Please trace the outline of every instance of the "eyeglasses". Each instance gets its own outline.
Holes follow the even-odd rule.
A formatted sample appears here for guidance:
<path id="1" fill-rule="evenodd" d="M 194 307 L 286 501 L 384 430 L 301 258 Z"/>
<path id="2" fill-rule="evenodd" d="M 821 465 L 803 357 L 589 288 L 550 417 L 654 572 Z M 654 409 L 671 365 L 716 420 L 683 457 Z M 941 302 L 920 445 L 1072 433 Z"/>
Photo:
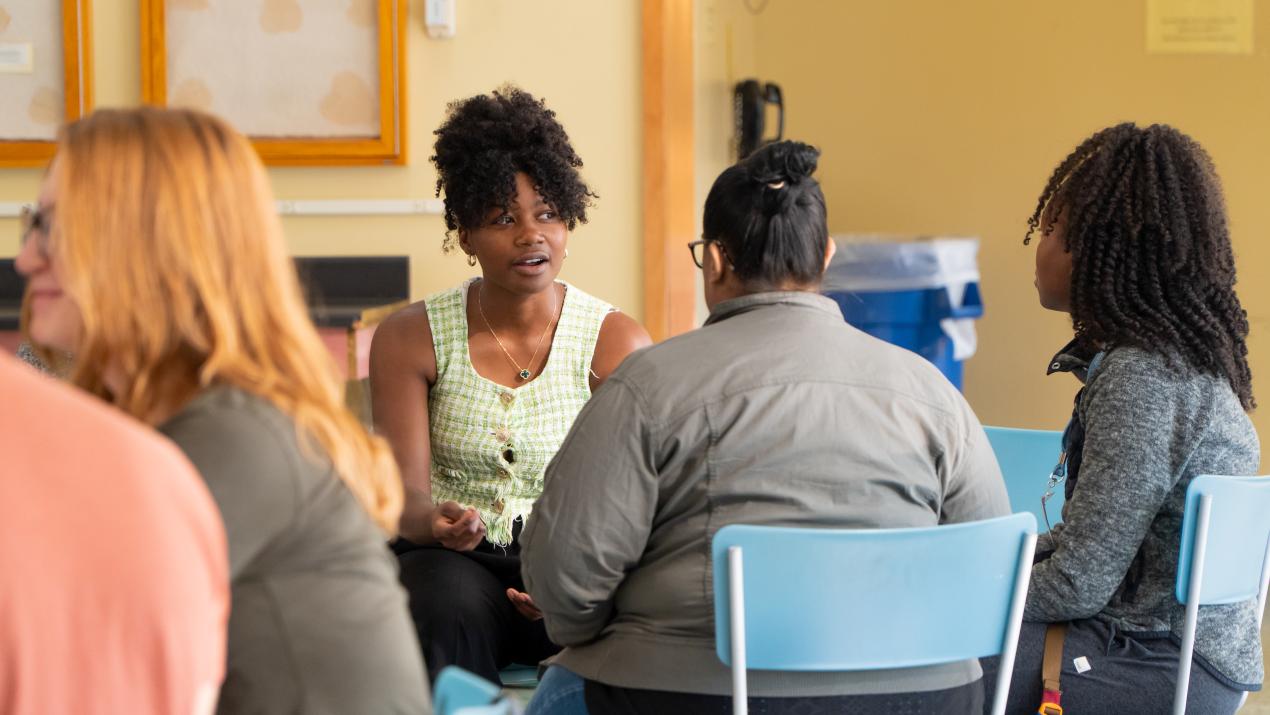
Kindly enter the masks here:
<path id="1" fill-rule="evenodd" d="M 703 269 L 704 248 L 708 241 L 704 239 L 701 239 L 692 241 L 687 244 L 694 263 L 698 269 Z"/>
<path id="2" fill-rule="evenodd" d="M 705 246 L 710 243 L 718 243 L 720 252 L 730 265 L 731 261 L 722 243 L 720 243 L 715 239 L 698 239 L 687 244 L 693 259 L 694 263 L 698 269 L 703 269 Z"/>
<path id="3" fill-rule="evenodd" d="M 24 247 L 29 241 L 34 241 L 36 249 L 41 258 L 47 260 L 49 256 L 49 238 L 52 226 L 51 219 L 52 207 L 34 208 L 28 205 L 22 207 L 20 214 L 20 246 Z"/>

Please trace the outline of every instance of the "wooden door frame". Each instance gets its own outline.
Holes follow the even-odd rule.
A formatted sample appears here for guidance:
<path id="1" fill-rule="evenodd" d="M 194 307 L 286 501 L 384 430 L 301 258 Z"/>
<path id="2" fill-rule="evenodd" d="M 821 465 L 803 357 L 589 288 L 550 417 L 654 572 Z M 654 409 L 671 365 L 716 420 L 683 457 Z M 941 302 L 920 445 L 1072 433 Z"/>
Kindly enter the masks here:
<path id="1" fill-rule="evenodd" d="M 693 129 L 693 0 L 642 0 L 643 196 L 644 324 L 656 342 L 695 328 L 696 292 L 695 269 L 685 245 L 695 237 L 695 159 Z"/>

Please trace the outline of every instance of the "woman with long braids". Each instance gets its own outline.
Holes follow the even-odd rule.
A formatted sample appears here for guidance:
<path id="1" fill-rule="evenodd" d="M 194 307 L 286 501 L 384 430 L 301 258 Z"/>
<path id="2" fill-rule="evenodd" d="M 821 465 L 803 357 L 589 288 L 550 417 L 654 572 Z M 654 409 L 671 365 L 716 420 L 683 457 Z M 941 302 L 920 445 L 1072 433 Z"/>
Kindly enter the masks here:
<path id="1" fill-rule="evenodd" d="M 1184 608 L 1174 597 L 1184 497 L 1192 478 L 1200 474 L 1252 475 L 1259 466 L 1259 442 L 1246 411 L 1254 407 L 1246 343 L 1248 320 L 1235 292 L 1236 272 L 1220 185 L 1210 158 L 1192 138 L 1168 126 L 1121 124 L 1095 133 L 1066 158 L 1052 174 L 1029 221 L 1028 239 L 1039 230 L 1035 280 L 1042 307 L 1072 314 L 1075 338 L 1049 362 L 1048 372 L 1070 372 L 1084 383 L 1064 438 L 1066 481 L 1063 521 L 1037 543 L 1042 555 L 1033 569 L 1008 713 L 1034 713 L 1041 698 L 1042 650 L 1049 624 L 1066 623 L 1061 676 L 1062 704 L 1071 713 L 1168 712 L 1172 702 Z M 1255 601 L 1200 608 L 1188 713 L 1234 713 L 1243 691 L 1258 690 L 1264 676 Z M 995 661 L 985 661 L 985 688 L 995 679 Z"/>
<path id="2" fill-rule="evenodd" d="M 566 257 L 570 229 L 587 220 L 586 210 L 594 195 L 578 173 L 581 161 L 553 112 L 527 92 L 511 87 L 454 103 L 437 134 L 434 161 L 445 198 L 446 248 L 459 247 L 482 275 L 398 312 L 378 329 L 370 352 L 374 421 L 393 446 L 405 484 L 406 500 L 396 549 L 430 676 L 453 663 L 497 682 L 498 670 L 514 662 L 534 664 L 556 651 L 520 578 L 519 533 L 543 487 L 544 472 L 585 402 L 630 352 L 651 342 L 640 325 L 608 304 L 556 279 Z"/>

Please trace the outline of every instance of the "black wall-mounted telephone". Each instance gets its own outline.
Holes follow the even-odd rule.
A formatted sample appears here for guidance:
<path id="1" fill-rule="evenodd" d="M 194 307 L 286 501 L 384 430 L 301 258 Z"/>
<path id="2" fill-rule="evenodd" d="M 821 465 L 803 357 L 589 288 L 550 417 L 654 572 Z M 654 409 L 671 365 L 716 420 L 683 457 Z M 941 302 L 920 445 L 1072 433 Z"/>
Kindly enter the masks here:
<path id="1" fill-rule="evenodd" d="M 783 136 L 784 112 L 781 88 L 773 83 L 762 84 L 756 79 L 747 79 L 737 84 L 734 91 L 734 106 L 738 160 L 744 158 L 764 144 L 780 140 Z M 775 137 L 764 138 L 767 105 L 774 105 L 777 111 L 777 125 Z"/>

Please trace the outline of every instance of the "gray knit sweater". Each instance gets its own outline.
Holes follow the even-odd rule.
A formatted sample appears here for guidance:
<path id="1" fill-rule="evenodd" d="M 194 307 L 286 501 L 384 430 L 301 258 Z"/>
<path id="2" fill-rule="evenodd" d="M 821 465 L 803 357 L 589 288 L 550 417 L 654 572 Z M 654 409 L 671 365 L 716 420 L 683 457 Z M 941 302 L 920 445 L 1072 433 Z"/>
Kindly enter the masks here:
<path id="1" fill-rule="evenodd" d="M 1253 475 L 1259 467 L 1259 441 L 1252 424 L 1226 380 L 1200 374 L 1144 350 L 1126 347 L 1110 350 L 1090 374 L 1076 409 L 1085 433 L 1078 482 L 1063 509 L 1063 522 L 1052 532 L 1055 538 L 1040 537 L 1039 548 L 1054 547 L 1053 555 L 1034 566 L 1025 613 L 1026 620 L 1051 622 L 1097 617 L 1139 637 L 1181 635 L 1184 610 L 1174 596 L 1181 523 L 1186 489 L 1196 474 Z M 1238 604 L 1200 607 L 1196 646 L 1200 661 L 1238 687 L 1255 689 L 1263 680 L 1263 661 L 1254 600 Z"/>

